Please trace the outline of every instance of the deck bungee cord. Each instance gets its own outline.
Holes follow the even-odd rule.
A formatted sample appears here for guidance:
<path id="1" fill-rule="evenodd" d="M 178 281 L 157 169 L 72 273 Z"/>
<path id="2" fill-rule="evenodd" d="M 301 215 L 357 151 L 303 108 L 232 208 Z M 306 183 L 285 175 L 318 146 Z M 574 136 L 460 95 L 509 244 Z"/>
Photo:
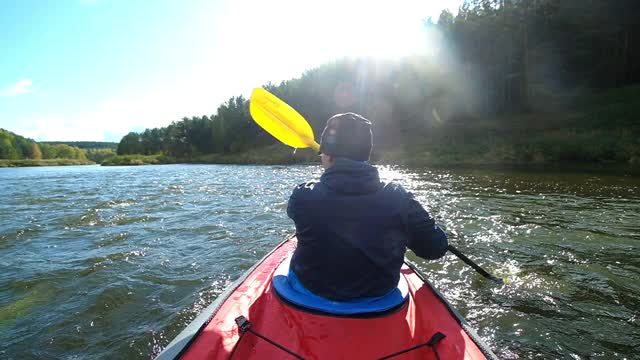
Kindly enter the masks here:
<path id="1" fill-rule="evenodd" d="M 246 334 L 250 333 L 267 342 L 287 353 L 300 360 L 304 360 L 304 358 L 271 339 L 257 332 L 251 328 L 251 323 L 244 316 L 240 316 L 235 319 L 235 321 L 241 334 L 229 358 L 231 360 L 238 346 Z"/>
<path id="2" fill-rule="evenodd" d="M 250 333 L 267 342 L 281 350 L 300 360 L 305 360 L 305 358 L 264 335 L 263 335 L 251 328 L 252 323 L 243 316 L 239 316 L 235 320 L 239 330 L 240 336 L 229 357 L 229 360 L 233 359 L 235 351 L 247 333 Z M 428 341 L 421 344 L 404 349 L 386 356 L 375 359 L 376 360 L 385 360 L 393 358 L 424 347 L 429 347 L 433 350 L 436 360 L 441 360 L 435 344 L 436 345 L 447 336 L 437 331 Z"/>

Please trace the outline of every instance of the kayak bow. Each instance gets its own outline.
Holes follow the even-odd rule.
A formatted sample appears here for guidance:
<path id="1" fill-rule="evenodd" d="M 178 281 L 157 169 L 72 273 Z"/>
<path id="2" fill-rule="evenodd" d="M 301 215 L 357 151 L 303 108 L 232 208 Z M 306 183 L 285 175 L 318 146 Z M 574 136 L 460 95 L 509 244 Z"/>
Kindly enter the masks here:
<path id="1" fill-rule="evenodd" d="M 373 316 L 338 316 L 309 311 L 290 304 L 280 298 L 273 289 L 271 280 L 276 268 L 292 254 L 297 243 L 296 237 L 291 237 L 279 245 L 237 280 L 179 334 L 158 356 L 158 360 L 177 359 L 365 359 L 492 359 L 496 357 L 464 320 L 431 284 L 406 260 L 401 270 L 401 275 L 408 283 L 410 294 L 409 299 L 398 309 Z"/>

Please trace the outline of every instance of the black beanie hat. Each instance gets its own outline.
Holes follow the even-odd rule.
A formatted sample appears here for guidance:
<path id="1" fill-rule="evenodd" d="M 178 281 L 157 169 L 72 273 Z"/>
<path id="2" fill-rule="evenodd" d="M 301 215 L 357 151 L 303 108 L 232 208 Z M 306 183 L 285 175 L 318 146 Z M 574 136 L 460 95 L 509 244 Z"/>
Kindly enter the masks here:
<path id="1" fill-rule="evenodd" d="M 325 128 L 321 136 L 320 153 L 338 157 L 343 157 L 359 161 L 368 161 L 372 150 L 372 125 L 370 121 L 358 114 L 350 113 L 336 114 L 328 120 Z"/>

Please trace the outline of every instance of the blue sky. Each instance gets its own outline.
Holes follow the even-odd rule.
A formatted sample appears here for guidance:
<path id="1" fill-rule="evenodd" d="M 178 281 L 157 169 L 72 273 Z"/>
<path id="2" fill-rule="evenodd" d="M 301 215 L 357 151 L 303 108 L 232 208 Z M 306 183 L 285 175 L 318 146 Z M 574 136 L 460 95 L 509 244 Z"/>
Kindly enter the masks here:
<path id="1" fill-rule="evenodd" d="M 428 49 L 428 43 L 421 36 L 421 21 L 430 16 L 436 18 L 443 8 L 457 9 L 462 0 L 426 1 L 362 1 L 328 0 L 322 2 L 239 0 L 234 1 L 192 0 L 179 1 L 145 0 L 3 0 L 0 7 L 0 127 L 39 141 L 118 141 L 127 132 L 166 125 L 185 116 L 213 114 L 221 103 L 233 95 L 249 95 L 254 87 L 300 76 L 302 72 L 338 57 L 365 55 L 395 57 Z"/>

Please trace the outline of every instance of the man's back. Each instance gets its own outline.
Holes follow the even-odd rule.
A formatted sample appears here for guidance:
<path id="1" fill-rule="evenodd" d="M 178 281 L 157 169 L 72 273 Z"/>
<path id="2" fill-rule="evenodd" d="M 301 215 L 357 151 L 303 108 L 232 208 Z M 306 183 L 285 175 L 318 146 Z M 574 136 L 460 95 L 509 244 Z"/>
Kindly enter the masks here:
<path id="1" fill-rule="evenodd" d="M 411 248 L 420 256 L 427 258 L 439 258 L 446 252 L 447 243 L 446 236 L 424 209 L 400 185 L 380 182 L 376 168 L 365 162 L 339 158 L 322 176 L 319 183 L 304 183 L 295 189 L 289 201 L 288 214 L 295 222 L 298 241 L 298 246 L 292 258 L 291 267 L 305 287 L 318 295 L 335 300 L 345 300 L 357 298 L 381 296 L 394 289 L 399 279 L 399 272 L 407 246 Z"/>

